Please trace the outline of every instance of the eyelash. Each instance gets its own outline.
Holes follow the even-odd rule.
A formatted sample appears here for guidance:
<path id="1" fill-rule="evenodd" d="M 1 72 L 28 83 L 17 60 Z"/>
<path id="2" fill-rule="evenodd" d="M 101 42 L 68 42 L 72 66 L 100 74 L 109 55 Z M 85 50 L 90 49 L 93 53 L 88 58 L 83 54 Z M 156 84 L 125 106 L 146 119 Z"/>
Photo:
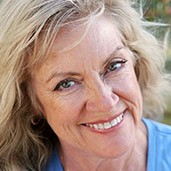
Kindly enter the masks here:
<path id="1" fill-rule="evenodd" d="M 106 66 L 106 71 L 104 75 L 110 72 L 112 72 L 118 69 L 120 69 L 120 67 L 121 67 L 128 61 L 124 59 L 119 59 L 121 60 L 114 61 L 110 63 L 110 64 Z M 117 65 L 120 64 L 120 66 L 116 67 L 116 65 Z M 111 66 L 115 67 L 111 69 L 110 68 Z"/>
<path id="2" fill-rule="evenodd" d="M 74 81 L 73 79 L 66 79 L 59 82 L 55 88 L 54 91 L 58 90 L 57 91 L 63 91 L 64 89 L 69 89 L 71 86 L 75 85 L 76 81 Z M 68 83 L 72 83 L 71 85 L 68 86 L 68 85 L 67 85 Z M 66 86 L 66 87 L 65 86 Z M 65 88 L 64 88 L 65 87 Z"/>
<path id="3" fill-rule="evenodd" d="M 54 91 L 64 91 L 68 89 L 72 89 L 70 88 L 72 87 L 76 84 L 78 83 L 78 84 L 80 83 L 76 81 L 71 78 L 72 79 L 68 78 L 66 79 L 65 79 L 59 82 L 55 88 Z M 120 69 L 120 67 L 128 61 L 124 59 L 122 59 L 120 60 L 114 61 L 110 63 L 110 64 L 106 66 L 106 72 L 103 74 L 105 75 L 109 73 L 110 72 L 112 72 L 118 69 Z M 120 64 L 120 66 L 116 67 L 116 65 L 117 65 Z M 110 66 L 115 67 L 111 69 L 110 67 L 112 67 Z M 69 84 L 69 85 L 66 84 L 70 83 Z"/>

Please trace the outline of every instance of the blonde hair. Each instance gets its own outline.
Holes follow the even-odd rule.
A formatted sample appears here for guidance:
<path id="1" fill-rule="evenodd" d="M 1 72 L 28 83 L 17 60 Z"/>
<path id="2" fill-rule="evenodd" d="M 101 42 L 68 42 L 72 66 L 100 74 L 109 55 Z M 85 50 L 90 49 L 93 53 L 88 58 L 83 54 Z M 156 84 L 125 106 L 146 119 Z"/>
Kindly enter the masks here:
<path id="1" fill-rule="evenodd" d="M 140 15 L 130 6 L 135 5 L 128 0 L 39 0 L 4 0 L 0 7 L 0 97 L 0 170 L 8 171 L 31 170 L 29 171 L 41 170 L 45 165 L 55 142 L 58 142 L 57 138 L 45 120 L 40 115 L 40 121 L 38 125 L 33 125 L 31 121 L 40 111 L 40 107 L 35 95 L 34 91 L 31 86 L 31 75 L 34 71 L 34 67 L 42 61 L 46 56 L 55 36 L 57 35 L 59 29 L 66 24 L 71 23 L 77 20 L 82 20 L 88 23 L 92 18 L 105 13 L 113 17 L 121 34 L 121 38 L 123 42 L 133 53 L 136 60 L 135 66 L 135 70 L 141 89 L 143 97 L 144 113 L 149 116 L 156 116 L 163 113 L 166 105 L 165 98 L 168 88 L 168 78 L 164 72 L 164 67 L 165 57 L 162 45 L 152 34 L 147 31 L 150 24 L 140 19 Z M 37 43 L 41 41 L 41 45 Z"/>

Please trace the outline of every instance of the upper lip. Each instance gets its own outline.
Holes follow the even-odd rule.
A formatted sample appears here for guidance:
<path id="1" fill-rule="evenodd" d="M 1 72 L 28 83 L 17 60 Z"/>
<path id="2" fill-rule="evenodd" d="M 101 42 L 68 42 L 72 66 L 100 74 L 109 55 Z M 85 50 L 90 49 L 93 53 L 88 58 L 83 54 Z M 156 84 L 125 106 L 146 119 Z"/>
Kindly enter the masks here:
<path id="1" fill-rule="evenodd" d="M 124 111 L 119 113 L 119 114 L 109 117 L 111 118 L 102 119 L 90 122 L 82 123 L 82 125 L 89 124 L 97 124 L 101 123 L 110 122 L 119 116 L 119 115 L 124 114 L 125 110 Z"/>

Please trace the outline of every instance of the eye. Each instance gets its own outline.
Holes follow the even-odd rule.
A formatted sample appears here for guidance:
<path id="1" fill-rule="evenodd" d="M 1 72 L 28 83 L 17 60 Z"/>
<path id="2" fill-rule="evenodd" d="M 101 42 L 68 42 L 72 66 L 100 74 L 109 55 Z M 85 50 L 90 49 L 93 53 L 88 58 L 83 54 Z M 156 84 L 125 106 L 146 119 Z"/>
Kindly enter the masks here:
<path id="1" fill-rule="evenodd" d="M 58 83 L 54 90 L 54 91 L 58 90 L 56 91 L 61 91 L 66 90 L 70 88 L 76 84 L 75 81 L 67 79 L 65 80 L 63 80 Z"/>
<path id="2" fill-rule="evenodd" d="M 117 70 L 118 69 L 124 65 L 122 64 L 124 64 L 128 61 L 126 60 L 125 60 L 121 59 L 123 60 L 118 60 L 110 63 L 107 67 L 107 73 L 113 71 Z"/>

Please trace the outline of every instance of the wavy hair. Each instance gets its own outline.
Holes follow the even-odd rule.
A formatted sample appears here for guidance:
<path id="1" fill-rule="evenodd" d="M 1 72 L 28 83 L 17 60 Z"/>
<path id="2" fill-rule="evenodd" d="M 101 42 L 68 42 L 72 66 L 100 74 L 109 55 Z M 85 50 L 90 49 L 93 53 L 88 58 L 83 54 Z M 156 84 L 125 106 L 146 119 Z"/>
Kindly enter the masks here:
<path id="1" fill-rule="evenodd" d="M 168 75 L 164 71 L 165 55 L 161 41 L 159 41 L 148 31 L 153 25 L 143 19 L 135 9 L 136 4 L 128 0 L 23 0 L 4 0 L 0 6 L 0 138 L 0 170 L 7 171 L 18 171 L 22 170 L 33 171 L 40 171 L 45 166 L 54 144 L 58 142 L 58 139 L 40 113 L 40 106 L 33 89 L 31 85 L 31 77 L 34 72 L 35 67 L 45 59 L 52 43 L 60 28 L 65 25 L 81 19 L 87 25 L 93 21 L 92 19 L 100 15 L 106 14 L 110 15 L 117 25 L 118 29 L 121 34 L 121 38 L 125 46 L 129 48 L 134 55 L 135 61 L 135 70 L 142 93 L 143 99 L 144 115 L 149 116 L 157 116 L 163 113 L 166 106 L 166 96 L 169 85 Z M 32 122 L 35 116 L 39 116 L 39 123 L 35 125 Z"/>

